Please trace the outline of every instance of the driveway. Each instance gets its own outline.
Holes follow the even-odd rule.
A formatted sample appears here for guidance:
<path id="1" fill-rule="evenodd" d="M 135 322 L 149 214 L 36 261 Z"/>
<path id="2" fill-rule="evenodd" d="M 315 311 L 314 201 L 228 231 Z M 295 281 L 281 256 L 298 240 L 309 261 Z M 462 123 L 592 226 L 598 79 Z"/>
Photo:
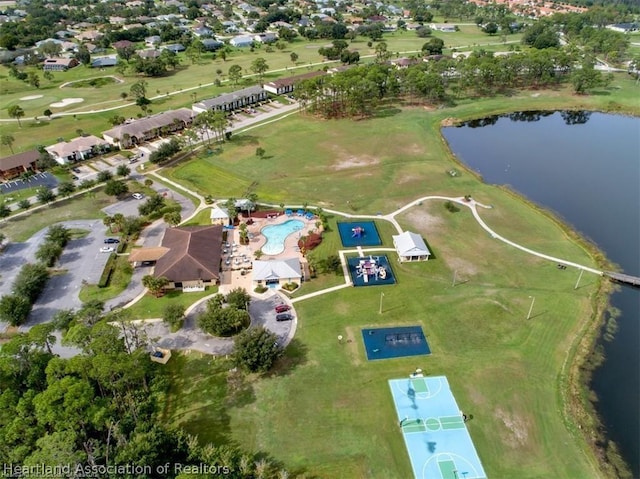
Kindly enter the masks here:
<path id="1" fill-rule="evenodd" d="M 176 350 L 195 350 L 216 356 L 228 355 L 233 352 L 233 338 L 213 337 L 197 327 L 197 319 L 206 309 L 207 301 L 202 301 L 188 314 L 181 329 L 172 334 L 166 324 L 160 320 L 142 321 L 137 324 L 142 324 L 151 344 L 157 347 Z M 253 296 L 249 306 L 251 321 L 251 328 L 262 326 L 278 336 L 278 342 L 282 347 L 287 345 L 294 330 L 296 320 L 279 322 L 275 318 L 276 314 L 274 310 L 275 306 L 285 302 L 284 297 L 275 292 L 269 292 L 259 297 Z M 293 309 L 291 313 L 295 316 Z"/>

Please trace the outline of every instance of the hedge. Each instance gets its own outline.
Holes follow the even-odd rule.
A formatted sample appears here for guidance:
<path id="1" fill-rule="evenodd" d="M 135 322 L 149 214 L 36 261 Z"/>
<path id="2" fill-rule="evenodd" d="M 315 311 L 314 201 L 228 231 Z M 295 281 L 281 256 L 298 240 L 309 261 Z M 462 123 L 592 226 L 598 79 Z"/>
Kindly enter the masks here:
<path id="1" fill-rule="evenodd" d="M 115 262 L 118 256 L 114 253 L 111 253 L 105 265 L 105 267 L 98 283 L 98 287 L 101 288 L 107 287 L 109 284 L 110 278 L 115 268 Z"/>

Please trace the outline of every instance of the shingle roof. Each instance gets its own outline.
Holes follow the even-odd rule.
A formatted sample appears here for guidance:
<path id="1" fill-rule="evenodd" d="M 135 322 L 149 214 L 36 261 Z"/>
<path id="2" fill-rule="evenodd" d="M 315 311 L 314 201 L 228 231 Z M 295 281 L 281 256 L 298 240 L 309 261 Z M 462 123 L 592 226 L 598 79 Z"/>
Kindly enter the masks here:
<path id="1" fill-rule="evenodd" d="M 209 110 L 216 106 L 227 104 L 239 99 L 254 95 L 259 95 L 265 92 L 261 86 L 256 85 L 236 91 L 228 93 L 226 93 L 210 99 L 204 100 L 194 105 L 194 107 L 204 110 Z"/>
<path id="2" fill-rule="evenodd" d="M 192 120 L 194 114 L 190 109 L 184 108 L 177 110 L 171 110 L 149 117 L 134 121 L 130 123 L 124 124 L 103 132 L 103 136 L 108 136 L 112 138 L 122 139 L 125 133 L 131 136 L 139 136 L 158 128 L 171 125 L 175 119 L 188 123 Z"/>
<path id="3" fill-rule="evenodd" d="M 34 149 L 2 158 L 0 158 L 0 171 L 4 171 L 21 166 L 27 166 L 33 162 L 38 160 L 40 156 L 40 152 Z"/>
<path id="4" fill-rule="evenodd" d="M 209 281 L 218 279 L 220 266 L 222 235 L 222 225 L 209 226 L 179 227 L 167 229 L 162 242 L 163 247 L 169 248 L 169 251 L 157 260 L 154 276 L 159 277 L 163 276 L 174 282 L 201 280 Z"/>
<path id="5" fill-rule="evenodd" d="M 49 146 L 45 148 L 48 152 L 56 155 L 59 157 L 66 157 L 78 152 L 89 150 L 94 146 L 103 145 L 107 145 L 107 142 L 93 135 L 73 138 L 68 142 L 62 142 Z"/>
<path id="6" fill-rule="evenodd" d="M 128 262 L 155 261 L 156 261 L 166 254 L 170 250 L 166 247 L 159 246 L 161 247 L 154 247 L 133 249 L 127 258 Z"/>
<path id="7" fill-rule="evenodd" d="M 269 82 L 266 85 L 272 86 L 276 88 L 292 85 L 299 81 L 305 80 L 319 76 L 326 75 L 326 72 L 322 71 L 316 71 L 294 76 L 280 79 Z"/>
<path id="8" fill-rule="evenodd" d="M 253 280 L 256 281 L 285 278 L 300 278 L 302 277 L 299 258 L 287 258 L 280 260 L 270 260 L 266 261 L 256 260 L 253 264 Z"/>

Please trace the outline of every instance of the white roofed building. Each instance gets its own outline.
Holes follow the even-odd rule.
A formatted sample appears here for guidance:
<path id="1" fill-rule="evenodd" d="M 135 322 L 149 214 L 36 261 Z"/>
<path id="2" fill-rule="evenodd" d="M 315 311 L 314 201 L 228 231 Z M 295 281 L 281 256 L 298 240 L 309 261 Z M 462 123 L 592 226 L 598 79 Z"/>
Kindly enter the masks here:
<path id="1" fill-rule="evenodd" d="M 298 258 L 287 258 L 279 260 L 257 260 L 253 261 L 252 281 L 254 287 L 263 286 L 274 288 L 278 288 L 287 283 L 296 283 L 300 284 L 303 278 L 300 262 Z"/>
<path id="2" fill-rule="evenodd" d="M 431 255 L 431 253 L 425 243 L 421 236 L 412 232 L 406 231 L 401 234 L 393 236 L 393 242 L 401 262 L 410 261 L 427 261 Z"/>
<path id="3" fill-rule="evenodd" d="M 228 212 L 224 209 L 217 206 L 211 208 L 210 214 L 211 224 L 221 225 L 225 226 L 230 224 L 230 218 Z"/>

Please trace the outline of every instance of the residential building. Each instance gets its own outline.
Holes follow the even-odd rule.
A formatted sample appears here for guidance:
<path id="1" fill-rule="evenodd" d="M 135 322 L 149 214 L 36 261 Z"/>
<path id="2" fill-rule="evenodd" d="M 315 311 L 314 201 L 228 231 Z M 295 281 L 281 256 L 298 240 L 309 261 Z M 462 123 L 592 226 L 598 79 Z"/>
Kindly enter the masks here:
<path id="1" fill-rule="evenodd" d="M 233 38 L 229 41 L 230 45 L 240 48 L 250 47 L 253 43 L 254 42 L 254 38 L 253 36 L 245 35 L 240 35 Z"/>
<path id="2" fill-rule="evenodd" d="M 268 92 L 279 95 L 290 93 L 294 90 L 295 84 L 301 81 L 320 76 L 326 75 L 326 72 L 322 71 L 315 71 L 295 76 L 279 79 L 264 84 L 264 89 Z"/>
<path id="3" fill-rule="evenodd" d="M 112 67 L 118 65 L 118 60 L 117 56 L 114 55 L 110 56 L 100 57 L 92 59 L 91 65 L 93 68 L 97 68 Z"/>
<path id="4" fill-rule="evenodd" d="M 225 111 L 229 112 L 264 101 L 269 97 L 263 87 L 257 85 L 221 95 L 195 104 L 191 107 L 196 114 L 211 110 L 218 111 Z"/>
<path id="5" fill-rule="evenodd" d="M 43 70 L 48 71 L 65 71 L 78 65 L 80 63 L 74 58 L 48 58 L 44 60 Z"/>
<path id="6" fill-rule="evenodd" d="M 63 165 L 87 159 L 109 150 L 110 146 L 107 142 L 93 135 L 88 135 L 75 138 L 67 142 L 61 142 L 44 148 L 53 158 L 58 163 Z"/>
<path id="7" fill-rule="evenodd" d="M 34 149 L 2 158 L 0 158 L 0 178 L 7 180 L 17 177 L 26 172 L 37 170 L 37 162 L 40 157 L 40 152 Z"/>
<path id="8" fill-rule="evenodd" d="M 118 145 L 123 148 L 127 148 L 141 143 L 157 137 L 163 134 L 178 131 L 190 126 L 193 120 L 194 114 L 189 108 L 182 108 L 177 110 L 171 110 L 148 117 L 136 120 L 131 120 L 115 127 L 109 130 L 103 132 L 103 138 L 112 145 Z"/>

